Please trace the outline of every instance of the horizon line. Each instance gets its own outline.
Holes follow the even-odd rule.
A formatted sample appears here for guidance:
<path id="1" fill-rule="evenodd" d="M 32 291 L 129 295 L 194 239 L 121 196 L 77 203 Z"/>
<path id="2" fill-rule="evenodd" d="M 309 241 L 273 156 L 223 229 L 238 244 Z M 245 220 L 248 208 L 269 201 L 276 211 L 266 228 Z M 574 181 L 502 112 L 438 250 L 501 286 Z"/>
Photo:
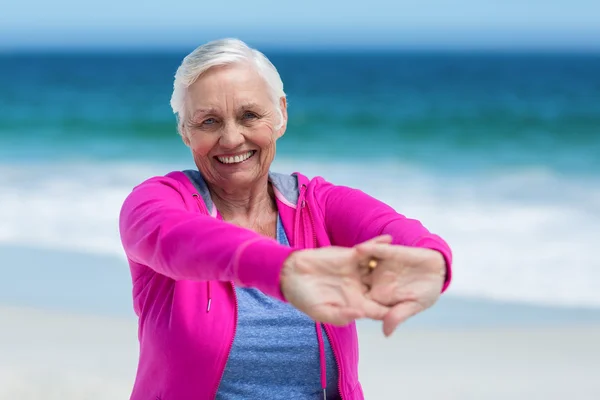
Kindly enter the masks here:
<path id="1" fill-rule="evenodd" d="M 142 51 L 189 51 L 206 42 L 222 38 L 237 38 L 260 50 L 271 51 L 309 51 L 378 52 L 382 51 L 455 52 L 495 52 L 594 53 L 600 51 L 600 30 L 528 29 L 475 29 L 471 28 L 453 29 L 393 29 L 382 27 L 360 32 L 346 29 L 332 30 L 319 27 L 309 32 L 304 32 L 294 29 L 276 33 L 268 29 L 251 29 L 240 27 L 233 29 L 194 29 L 183 27 L 176 29 L 159 28 L 150 30 L 146 29 L 114 27 L 110 29 L 89 28 L 81 30 L 69 28 L 55 29 L 14 29 L 0 28 L 0 52 L 47 51 Z"/>
<path id="2" fill-rule="evenodd" d="M 251 46 L 265 53 L 286 54 L 360 54 L 451 54 L 528 55 L 600 55 L 600 46 L 580 47 L 564 47 L 530 46 L 517 47 L 499 46 L 388 46 L 369 47 L 365 46 L 345 45 L 312 46 L 308 45 L 284 45 L 262 44 L 258 43 Z M 177 44 L 159 46 L 98 44 L 90 45 L 10 46 L 4 46 L 0 45 L 0 56 L 12 54 L 108 54 L 120 54 L 124 53 L 137 54 L 176 54 L 189 53 L 195 47 Z"/>

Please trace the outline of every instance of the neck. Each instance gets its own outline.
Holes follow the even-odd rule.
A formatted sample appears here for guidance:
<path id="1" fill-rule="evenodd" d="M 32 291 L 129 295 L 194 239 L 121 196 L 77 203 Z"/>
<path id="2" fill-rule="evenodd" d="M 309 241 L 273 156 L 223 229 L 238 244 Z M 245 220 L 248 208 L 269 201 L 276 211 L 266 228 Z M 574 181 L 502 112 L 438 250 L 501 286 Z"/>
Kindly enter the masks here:
<path id="1" fill-rule="evenodd" d="M 227 188 L 209 187 L 212 199 L 222 216 L 226 219 L 239 218 L 253 218 L 267 211 L 272 211 L 276 210 L 276 206 L 273 191 L 269 184 L 267 175 L 258 183 L 249 188 L 236 188 L 229 190 Z"/>

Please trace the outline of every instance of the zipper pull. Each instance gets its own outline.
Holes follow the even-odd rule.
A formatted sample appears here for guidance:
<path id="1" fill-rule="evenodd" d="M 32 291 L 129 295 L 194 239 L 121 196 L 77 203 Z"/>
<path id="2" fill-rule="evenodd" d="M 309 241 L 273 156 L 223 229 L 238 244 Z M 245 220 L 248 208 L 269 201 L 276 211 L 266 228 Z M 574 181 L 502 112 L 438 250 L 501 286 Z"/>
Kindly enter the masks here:
<path id="1" fill-rule="evenodd" d="M 326 388 L 323 388 L 323 399 L 325 400 L 327 399 Z"/>
<path id="2" fill-rule="evenodd" d="M 209 313 L 211 308 L 212 299 L 211 294 L 211 282 L 209 281 L 206 282 L 207 300 L 207 307 L 206 312 Z"/>
<path id="3" fill-rule="evenodd" d="M 304 184 L 302 184 L 300 188 L 300 195 L 302 199 L 301 206 L 301 208 L 305 208 L 306 204 L 306 202 L 304 198 L 305 192 L 307 188 L 308 187 Z"/>

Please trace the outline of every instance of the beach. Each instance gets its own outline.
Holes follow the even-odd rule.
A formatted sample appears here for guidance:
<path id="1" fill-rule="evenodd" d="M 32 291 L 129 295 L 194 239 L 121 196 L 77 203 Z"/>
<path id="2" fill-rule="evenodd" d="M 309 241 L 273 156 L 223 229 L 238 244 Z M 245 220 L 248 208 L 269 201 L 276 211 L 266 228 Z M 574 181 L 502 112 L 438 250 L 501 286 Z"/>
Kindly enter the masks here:
<path id="1" fill-rule="evenodd" d="M 600 324 L 592 327 L 499 328 L 439 330 L 400 330 L 388 343 L 375 332 L 361 329 L 361 377 L 367 399 L 454 399 L 458 400 L 471 399 L 600 399 L 600 364 L 598 360 L 600 349 L 597 338 L 600 333 Z"/>
<path id="2" fill-rule="evenodd" d="M 310 53 L 289 51 L 265 51 L 281 73 L 289 101 L 287 131 L 279 141 L 272 171 L 322 177 L 334 184 L 354 187 L 386 203 L 401 214 L 418 220 L 449 243 L 453 252 L 453 283 L 435 306 L 407 322 L 390 338 L 385 339 L 377 322 L 359 321 L 361 349 L 360 375 L 367 399 L 573 399 L 600 399 L 600 262 L 596 252 L 600 228 L 600 57 L 593 54 L 523 54 L 374 52 Z M 119 237 L 119 211 L 126 196 L 143 180 L 175 170 L 196 168 L 189 151 L 181 141 L 169 103 L 175 70 L 187 52 L 175 50 L 138 53 L 107 52 L 0 54 L 0 312 L 0 400 L 127 400 L 135 377 L 138 349 L 136 319 L 132 309 L 131 279 Z"/>
<path id="3" fill-rule="evenodd" d="M 360 377 L 367 399 L 404 399 L 425 400 L 438 398 L 451 399 L 563 399 L 592 400 L 600 398 L 600 346 L 599 342 L 600 324 L 564 327 L 456 328 L 400 328 L 391 338 L 384 338 L 380 330 L 371 323 L 359 323 L 360 349 Z M 25 400 L 111 400 L 128 398 L 133 382 L 137 358 L 136 322 L 131 318 L 97 317 L 3 306 L 0 311 L 3 328 L 0 334 L 0 399 Z"/>
<path id="4" fill-rule="evenodd" d="M 434 307 L 408 321 L 390 339 L 383 336 L 379 323 L 372 321 L 358 321 L 360 348 L 360 377 L 367 399 L 559 399 L 597 399 L 600 394 L 600 335 L 600 310 L 592 308 L 549 307 L 444 295 Z M 11 263 L 0 265 L 0 273 L 7 278 L 0 283 L 0 399 L 39 400 L 112 400 L 128 398 L 135 375 L 138 351 L 136 318 L 131 309 L 127 265 L 117 257 L 88 255 L 52 250 L 15 248 L 0 246 L 0 258 Z M 52 264 L 52 275 L 47 271 Z M 81 271 L 83 261 L 87 267 Z"/>

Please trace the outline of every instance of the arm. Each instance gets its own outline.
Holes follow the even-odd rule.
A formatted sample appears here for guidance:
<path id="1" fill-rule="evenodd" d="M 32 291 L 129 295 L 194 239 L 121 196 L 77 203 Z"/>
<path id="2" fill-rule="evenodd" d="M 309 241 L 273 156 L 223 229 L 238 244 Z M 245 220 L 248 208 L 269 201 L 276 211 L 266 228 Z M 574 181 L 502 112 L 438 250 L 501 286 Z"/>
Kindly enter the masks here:
<path id="1" fill-rule="evenodd" d="M 280 285 L 280 272 L 284 262 L 293 250 L 255 232 L 187 209 L 181 193 L 185 193 L 178 182 L 169 178 L 160 177 L 150 179 L 135 188 L 125 200 L 121 210 L 119 224 L 121 239 L 126 255 L 131 261 L 147 266 L 156 272 L 176 280 L 231 280 L 244 286 L 254 287 L 276 298 L 283 300 Z"/>
<path id="2" fill-rule="evenodd" d="M 331 242 L 337 245 L 351 247 L 383 234 L 390 234 L 393 239 L 392 244 L 432 249 L 441 253 L 446 263 L 446 277 L 442 292 L 446 289 L 450 282 L 451 278 L 452 252 L 447 243 L 440 237 L 431 233 L 417 220 L 408 218 L 398 213 L 391 207 L 359 190 L 337 185 L 322 181 L 318 190 L 319 203 L 325 218 L 325 222 Z"/>

